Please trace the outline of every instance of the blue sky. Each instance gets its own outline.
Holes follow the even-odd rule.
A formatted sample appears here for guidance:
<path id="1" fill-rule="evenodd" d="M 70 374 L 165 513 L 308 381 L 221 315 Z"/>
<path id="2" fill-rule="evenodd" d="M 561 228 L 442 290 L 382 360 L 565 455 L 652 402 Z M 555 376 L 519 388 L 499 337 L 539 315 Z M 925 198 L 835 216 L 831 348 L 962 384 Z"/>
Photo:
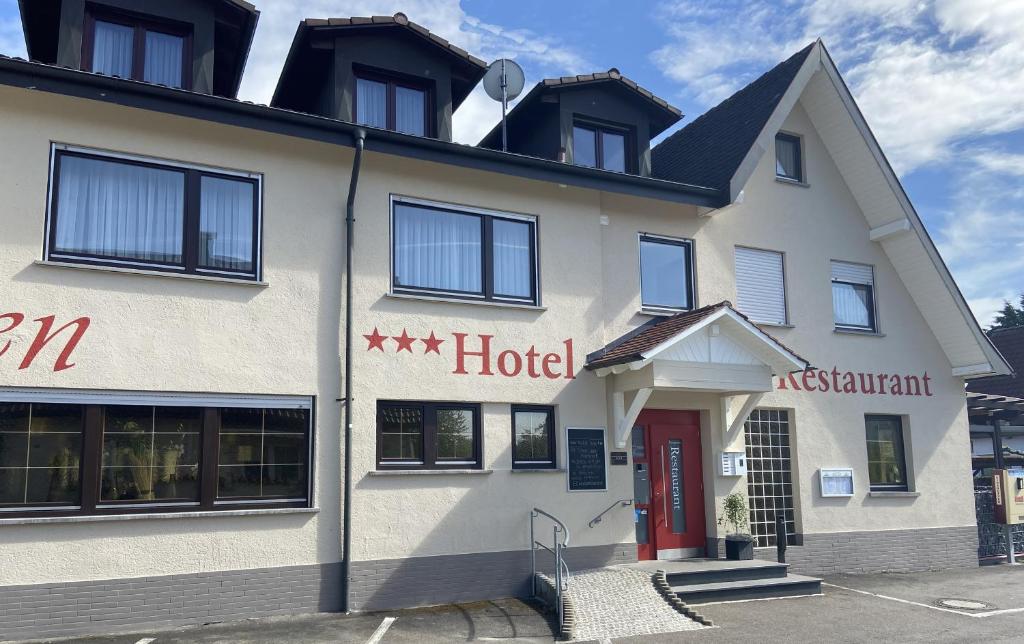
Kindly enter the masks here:
<path id="1" fill-rule="evenodd" d="M 822 37 L 981 323 L 987 324 L 1004 299 L 1016 299 L 1024 283 L 1024 0 L 633 0 L 545 1 L 439 0 L 255 0 L 263 14 L 240 97 L 265 103 L 271 94 L 296 26 L 300 18 L 405 13 L 412 19 L 487 60 L 503 56 L 517 59 L 526 71 L 528 85 L 544 77 L 606 70 L 613 66 L 685 111 L 683 125 L 815 38 Z M 456 139 L 473 144 L 498 120 L 498 107 L 477 90 L 455 115 Z M 24 56 L 24 46 L 16 0 L 0 0 L 0 53 Z"/>

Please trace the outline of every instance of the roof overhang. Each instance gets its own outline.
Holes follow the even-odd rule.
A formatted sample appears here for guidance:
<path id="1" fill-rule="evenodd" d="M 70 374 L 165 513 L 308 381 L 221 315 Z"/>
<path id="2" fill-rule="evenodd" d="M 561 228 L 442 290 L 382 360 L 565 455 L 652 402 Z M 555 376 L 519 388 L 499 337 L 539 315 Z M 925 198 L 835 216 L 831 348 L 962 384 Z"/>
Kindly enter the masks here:
<path id="1" fill-rule="evenodd" d="M 808 115 L 869 225 L 869 239 L 880 244 L 950 361 L 952 376 L 1009 375 L 1013 371 L 982 330 L 914 208 L 823 43 L 818 40 L 731 180 L 729 188 L 730 203 L 738 203 L 745 186 L 765 153 L 771 149 L 775 134 L 799 101 Z"/>

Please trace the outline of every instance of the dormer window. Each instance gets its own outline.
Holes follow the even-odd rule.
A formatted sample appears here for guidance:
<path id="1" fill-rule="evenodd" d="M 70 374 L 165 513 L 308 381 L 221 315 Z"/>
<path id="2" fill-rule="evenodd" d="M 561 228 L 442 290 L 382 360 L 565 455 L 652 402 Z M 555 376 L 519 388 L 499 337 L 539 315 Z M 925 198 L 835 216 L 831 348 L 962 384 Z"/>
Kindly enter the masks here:
<path id="1" fill-rule="evenodd" d="M 626 130 L 582 122 L 575 122 L 573 128 L 573 161 L 575 165 L 586 167 L 597 168 L 617 172 L 627 172 L 627 165 L 626 152 L 627 148 L 628 134 Z"/>
<path id="2" fill-rule="evenodd" d="M 426 86 L 409 80 L 393 78 L 375 74 L 359 74 L 356 79 L 355 104 L 355 121 L 360 124 L 418 136 L 429 136 L 429 92 Z"/>
<path id="3" fill-rule="evenodd" d="M 191 28 L 173 23 L 125 14 L 93 10 L 88 13 L 83 44 L 83 67 L 92 72 L 180 88 L 190 89 L 191 45 Z"/>

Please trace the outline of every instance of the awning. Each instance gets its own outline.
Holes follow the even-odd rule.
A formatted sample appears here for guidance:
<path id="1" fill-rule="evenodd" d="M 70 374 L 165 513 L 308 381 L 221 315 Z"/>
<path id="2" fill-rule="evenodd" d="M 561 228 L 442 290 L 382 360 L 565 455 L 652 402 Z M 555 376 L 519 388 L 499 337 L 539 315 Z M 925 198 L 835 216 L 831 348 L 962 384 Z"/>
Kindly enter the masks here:
<path id="1" fill-rule="evenodd" d="M 586 368 L 595 372 L 597 376 L 614 378 L 610 392 L 616 422 L 615 439 L 617 447 L 624 447 L 633 423 L 655 389 L 684 390 L 721 394 L 726 431 L 732 430 L 748 416 L 763 394 L 773 389 L 773 377 L 807 369 L 809 363 L 733 308 L 729 302 L 724 302 L 664 318 L 656 319 L 617 339 L 598 351 L 588 355 Z M 629 392 L 633 397 L 628 409 L 624 403 Z M 745 395 L 745 399 L 737 406 L 736 399 Z"/>

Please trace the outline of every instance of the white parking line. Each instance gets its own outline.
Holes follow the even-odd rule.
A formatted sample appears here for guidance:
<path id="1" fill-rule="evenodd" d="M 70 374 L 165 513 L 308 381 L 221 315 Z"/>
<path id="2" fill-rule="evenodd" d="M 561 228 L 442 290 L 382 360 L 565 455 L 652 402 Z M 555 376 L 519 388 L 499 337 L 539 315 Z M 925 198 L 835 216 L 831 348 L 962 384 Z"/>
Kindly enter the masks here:
<path id="1" fill-rule="evenodd" d="M 376 630 L 367 641 L 366 644 L 377 644 L 381 642 L 384 635 L 396 620 L 396 617 L 385 617 Z"/>
<path id="2" fill-rule="evenodd" d="M 977 618 L 981 618 L 1004 614 L 1024 612 L 1024 608 L 1001 609 L 983 612 L 970 612 L 941 607 L 884 595 L 867 591 L 851 588 L 823 582 L 822 585 L 892 601 L 926 608 L 937 611 L 950 613 Z"/>
<path id="3" fill-rule="evenodd" d="M 156 641 L 156 638 L 144 638 L 139 640 L 134 644 L 151 644 Z"/>

